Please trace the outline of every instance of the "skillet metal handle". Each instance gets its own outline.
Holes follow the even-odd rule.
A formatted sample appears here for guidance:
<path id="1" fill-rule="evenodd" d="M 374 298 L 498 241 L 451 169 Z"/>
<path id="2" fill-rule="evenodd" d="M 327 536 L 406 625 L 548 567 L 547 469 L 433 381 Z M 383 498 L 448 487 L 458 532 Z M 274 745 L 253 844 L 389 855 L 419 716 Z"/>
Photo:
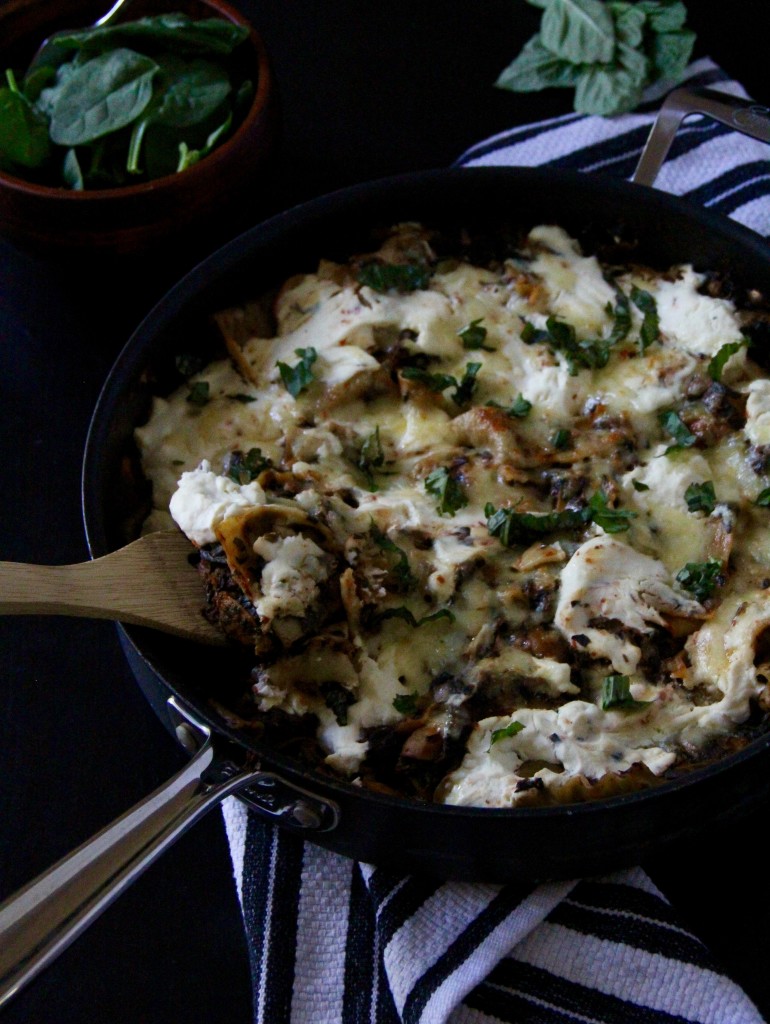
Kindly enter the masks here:
<path id="1" fill-rule="evenodd" d="M 661 108 L 631 180 L 635 183 L 652 186 L 665 159 L 679 127 L 684 118 L 693 114 L 704 114 L 740 132 L 763 142 L 770 142 L 770 108 L 758 104 L 754 101 L 736 97 L 705 88 L 691 88 L 683 87 L 670 93 Z"/>
<path id="2" fill-rule="evenodd" d="M 230 762 L 218 762 L 212 749 L 210 730 L 184 713 L 185 722 L 179 726 L 176 733 L 186 747 L 197 749 L 194 757 L 178 774 L 139 804 L 0 906 L 0 1006 L 56 958 L 73 940 L 177 838 L 223 798 L 265 775 L 253 769 L 234 770 Z"/>

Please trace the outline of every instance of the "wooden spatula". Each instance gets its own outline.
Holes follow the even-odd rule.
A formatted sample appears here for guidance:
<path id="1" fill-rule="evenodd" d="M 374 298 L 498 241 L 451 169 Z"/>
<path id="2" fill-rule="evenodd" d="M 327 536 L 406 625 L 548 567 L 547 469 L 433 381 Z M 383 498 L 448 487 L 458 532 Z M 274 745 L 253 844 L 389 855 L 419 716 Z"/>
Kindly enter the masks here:
<path id="1" fill-rule="evenodd" d="M 204 591 L 202 581 L 188 561 L 191 543 L 178 531 L 165 531 L 146 535 L 123 548 L 89 562 L 59 566 L 37 565 L 0 561 L 0 614 L 53 614 L 110 619 L 149 627 L 201 643 L 222 645 L 226 642 L 223 634 L 203 617 Z"/>

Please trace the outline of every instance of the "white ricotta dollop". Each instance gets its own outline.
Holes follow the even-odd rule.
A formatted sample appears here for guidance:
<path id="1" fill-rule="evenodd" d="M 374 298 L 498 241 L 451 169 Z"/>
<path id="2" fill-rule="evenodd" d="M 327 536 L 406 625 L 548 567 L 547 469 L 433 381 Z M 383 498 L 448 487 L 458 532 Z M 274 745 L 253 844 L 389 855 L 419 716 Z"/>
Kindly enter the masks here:
<path id="1" fill-rule="evenodd" d="M 192 542 L 199 546 L 216 541 L 214 527 L 223 520 L 246 508 L 257 506 L 266 503 L 264 491 L 256 481 L 241 485 L 228 477 L 215 474 L 211 469 L 208 461 L 203 460 L 197 469 L 183 473 L 171 498 L 169 508 L 171 515 L 179 527 Z"/>

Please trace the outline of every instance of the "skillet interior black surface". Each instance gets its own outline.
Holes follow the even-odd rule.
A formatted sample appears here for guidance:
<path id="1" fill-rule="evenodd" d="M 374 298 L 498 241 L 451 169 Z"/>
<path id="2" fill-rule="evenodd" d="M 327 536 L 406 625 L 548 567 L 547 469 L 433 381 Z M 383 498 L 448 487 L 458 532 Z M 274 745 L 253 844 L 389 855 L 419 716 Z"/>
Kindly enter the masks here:
<path id="1" fill-rule="evenodd" d="M 727 276 L 741 289 L 754 288 L 770 295 L 770 266 L 766 244 L 750 231 L 656 191 L 592 176 L 532 169 L 503 168 L 427 172 L 354 187 L 296 208 L 245 233 L 205 261 L 173 289 L 146 318 L 119 357 L 105 385 L 93 418 L 86 449 L 83 482 L 84 515 L 90 551 L 96 557 L 124 543 L 126 499 L 120 468 L 134 427 L 147 412 L 147 376 L 156 377 L 159 365 L 192 345 L 214 343 L 205 326 L 212 311 L 261 295 L 291 274 L 314 269 L 320 257 L 341 258 L 369 247 L 372 231 L 399 221 L 416 220 L 433 227 L 464 227 L 474 233 L 526 228 L 544 222 L 560 224 L 588 243 L 633 244 L 632 258 L 661 268 L 680 261 Z M 336 830 L 308 837 L 345 855 L 406 870 L 426 870 L 449 877 L 485 880 L 532 880 L 598 873 L 639 862 L 642 857 L 712 821 L 739 813 L 770 792 L 770 737 L 765 736 L 718 763 L 652 790 L 594 803 L 564 807 L 491 811 L 407 803 L 303 772 L 297 763 L 237 731 L 210 707 L 206 698 L 228 674 L 223 656 L 147 631 L 126 629 L 124 647 L 143 690 L 162 715 L 166 697 L 174 693 L 219 731 L 259 754 L 265 764 L 290 781 L 337 801 L 342 815 Z"/>

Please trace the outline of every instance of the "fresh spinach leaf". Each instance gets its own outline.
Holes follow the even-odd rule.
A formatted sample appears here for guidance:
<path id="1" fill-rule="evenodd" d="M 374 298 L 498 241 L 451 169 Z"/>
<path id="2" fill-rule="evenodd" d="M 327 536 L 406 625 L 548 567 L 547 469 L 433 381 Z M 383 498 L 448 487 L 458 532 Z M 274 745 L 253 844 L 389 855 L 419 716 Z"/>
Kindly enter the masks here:
<path id="1" fill-rule="evenodd" d="M 221 18 L 213 18 L 194 20 L 179 11 L 139 19 L 129 22 L 90 28 L 75 32 L 62 34 L 57 37 L 57 46 L 63 49 L 77 49 L 92 53 L 104 52 L 111 49 L 125 47 L 143 50 L 149 46 L 159 50 L 172 51 L 181 55 L 199 55 L 212 54 L 222 56 L 228 55 L 248 37 L 248 29 Z"/>
<path id="2" fill-rule="evenodd" d="M 51 113 L 50 136 L 54 143 L 68 147 L 82 145 L 127 126 L 142 113 L 152 99 L 152 82 L 159 66 L 149 58 L 126 49 L 119 49 L 98 56 L 81 66 L 65 83 L 59 93 Z"/>
<path id="3" fill-rule="evenodd" d="M 9 70 L 6 73 L 7 87 L 0 89 L 0 167 L 11 171 L 19 167 L 34 169 L 41 167 L 49 158 L 51 149 L 46 120 L 35 109 L 24 94 L 19 90 L 13 71 Z"/>

